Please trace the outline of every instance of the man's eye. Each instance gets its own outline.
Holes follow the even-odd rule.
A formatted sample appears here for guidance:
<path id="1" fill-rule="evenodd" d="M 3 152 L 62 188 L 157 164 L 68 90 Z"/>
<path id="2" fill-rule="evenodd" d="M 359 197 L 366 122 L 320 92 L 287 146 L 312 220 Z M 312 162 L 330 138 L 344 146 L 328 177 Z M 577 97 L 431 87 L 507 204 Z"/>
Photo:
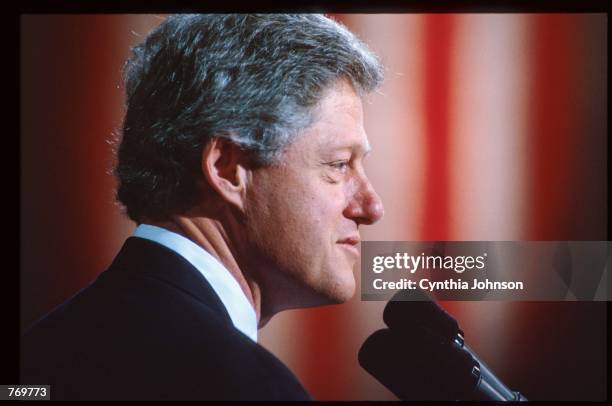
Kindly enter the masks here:
<path id="1" fill-rule="evenodd" d="M 337 161 L 329 164 L 331 167 L 341 172 L 346 172 L 346 169 L 347 171 L 349 165 L 348 161 Z"/>

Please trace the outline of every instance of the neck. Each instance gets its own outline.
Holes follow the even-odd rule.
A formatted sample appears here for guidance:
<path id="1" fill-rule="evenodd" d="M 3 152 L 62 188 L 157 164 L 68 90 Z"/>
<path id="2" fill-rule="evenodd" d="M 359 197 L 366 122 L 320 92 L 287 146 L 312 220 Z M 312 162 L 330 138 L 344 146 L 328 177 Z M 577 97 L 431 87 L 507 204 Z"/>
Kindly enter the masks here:
<path id="1" fill-rule="evenodd" d="M 177 233 L 191 240 L 200 246 L 219 261 L 230 273 L 237 281 L 240 287 L 255 310 L 259 327 L 262 327 L 267 321 L 269 317 L 262 317 L 261 312 L 261 290 L 259 284 L 245 273 L 240 267 L 237 261 L 236 251 L 232 245 L 222 224 L 218 220 L 207 217 L 193 217 L 185 215 L 178 215 L 173 217 L 168 221 L 148 221 L 149 224 L 156 225 Z"/>

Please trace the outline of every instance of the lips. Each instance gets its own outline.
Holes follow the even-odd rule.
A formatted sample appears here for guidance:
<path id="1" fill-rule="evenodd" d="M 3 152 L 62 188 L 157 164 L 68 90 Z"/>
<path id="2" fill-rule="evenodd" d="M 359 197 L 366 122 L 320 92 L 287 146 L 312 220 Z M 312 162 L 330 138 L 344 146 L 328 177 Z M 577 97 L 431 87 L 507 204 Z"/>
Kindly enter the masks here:
<path id="1" fill-rule="evenodd" d="M 346 237 L 340 240 L 338 240 L 338 243 L 343 244 L 347 244 L 352 246 L 356 246 L 360 241 L 360 237 L 358 236 L 348 236 L 350 237 Z"/>
<path id="2" fill-rule="evenodd" d="M 336 242 L 349 251 L 350 251 L 357 256 L 359 256 L 359 251 L 357 247 L 358 244 L 360 240 L 359 236 L 350 236 L 341 239 Z"/>

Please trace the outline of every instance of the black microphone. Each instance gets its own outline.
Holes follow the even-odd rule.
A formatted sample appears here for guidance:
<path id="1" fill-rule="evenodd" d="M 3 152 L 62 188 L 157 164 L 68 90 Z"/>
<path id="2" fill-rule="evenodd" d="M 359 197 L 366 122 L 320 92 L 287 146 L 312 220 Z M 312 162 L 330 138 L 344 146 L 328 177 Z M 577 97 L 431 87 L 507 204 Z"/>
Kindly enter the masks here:
<path id="1" fill-rule="evenodd" d="M 464 344 L 464 333 L 460 328 L 457 321 L 445 310 L 441 307 L 424 291 L 420 289 L 413 290 L 401 290 L 392 297 L 385 307 L 383 314 L 383 320 L 388 327 L 395 331 L 406 331 L 414 325 L 420 326 L 440 336 L 450 343 L 451 342 L 457 340 L 461 346 Z"/>
<path id="2" fill-rule="evenodd" d="M 366 340 L 359 352 L 359 364 L 402 400 L 479 400 L 520 401 L 527 400 L 523 395 L 506 387 L 464 342 L 463 334 L 456 320 L 423 292 L 415 291 L 401 291 L 392 298 L 385 308 L 383 319 L 389 328 L 377 331 Z"/>

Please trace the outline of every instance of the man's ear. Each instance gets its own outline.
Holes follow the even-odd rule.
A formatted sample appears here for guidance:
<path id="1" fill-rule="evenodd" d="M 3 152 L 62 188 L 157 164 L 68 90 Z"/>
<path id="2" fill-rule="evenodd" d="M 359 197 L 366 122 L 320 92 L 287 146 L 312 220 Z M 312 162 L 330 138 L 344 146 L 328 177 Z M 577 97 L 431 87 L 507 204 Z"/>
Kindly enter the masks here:
<path id="1" fill-rule="evenodd" d="M 206 180 L 209 184 L 219 195 L 222 199 L 236 208 L 243 212 L 244 210 L 246 191 L 248 180 L 248 174 L 249 170 L 247 166 L 249 160 L 246 152 L 234 143 L 227 139 L 219 137 L 213 137 L 205 147 L 202 154 L 201 169 Z"/>

